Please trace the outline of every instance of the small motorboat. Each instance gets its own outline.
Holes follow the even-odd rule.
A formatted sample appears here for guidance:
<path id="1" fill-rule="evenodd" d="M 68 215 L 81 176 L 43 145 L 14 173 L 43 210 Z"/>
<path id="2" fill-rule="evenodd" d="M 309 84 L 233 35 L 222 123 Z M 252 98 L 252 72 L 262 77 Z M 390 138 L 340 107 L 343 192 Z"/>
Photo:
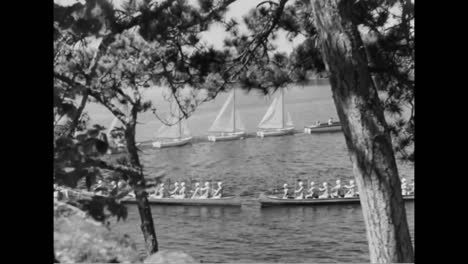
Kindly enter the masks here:
<path id="1" fill-rule="evenodd" d="M 268 195 L 262 192 L 258 199 L 262 207 L 277 206 L 311 206 L 318 205 L 349 204 L 360 204 L 360 197 L 338 198 L 328 198 L 306 199 L 294 199 L 292 198 L 286 199 L 273 195 Z M 414 201 L 414 195 L 403 196 L 404 201 Z"/>
<path id="2" fill-rule="evenodd" d="M 340 122 L 332 122 L 332 124 L 325 123 L 321 123 L 317 125 L 313 125 L 307 126 L 304 127 L 304 133 L 309 134 L 316 133 L 333 132 L 337 132 L 342 131 L 342 128 Z"/>

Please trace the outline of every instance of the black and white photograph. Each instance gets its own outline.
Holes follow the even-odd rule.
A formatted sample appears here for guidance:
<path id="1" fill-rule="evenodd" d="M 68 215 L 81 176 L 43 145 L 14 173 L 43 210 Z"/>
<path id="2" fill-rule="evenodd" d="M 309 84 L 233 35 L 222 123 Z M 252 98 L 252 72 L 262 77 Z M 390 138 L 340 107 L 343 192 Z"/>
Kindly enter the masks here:
<path id="1" fill-rule="evenodd" d="M 415 227 L 414 119 L 415 115 L 414 64 L 414 0 L 53 0 L 53 251 L 55 263 L 414 263 Z"/>

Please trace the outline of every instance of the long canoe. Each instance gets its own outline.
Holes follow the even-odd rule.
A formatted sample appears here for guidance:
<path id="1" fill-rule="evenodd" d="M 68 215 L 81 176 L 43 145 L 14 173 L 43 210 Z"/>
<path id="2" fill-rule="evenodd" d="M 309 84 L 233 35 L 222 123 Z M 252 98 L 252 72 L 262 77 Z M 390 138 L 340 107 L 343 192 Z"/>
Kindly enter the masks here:
<path id="1" fill-rule="evenodd" d="M 277 197 L 278 196 L 268 195 L 262 193 L 258 199 L 262 207 L 277 206 L 309 206 L 322 205 L 345 204 L 359 204 L 360 202 L 359 197 L 347 198 L 339 198 L 305 199 L 285 199 Z M 414 201 L 414 195 L 403 196 L 404 201 Z"/>
<path id="2" fill-rule="evenodd" d="M 241 207 L 241 202 L 238 198 L 233 196 L 218 198 L 215 199 L 211 198 L 206 199 L 176 198 L 156 198 L 148 197 L 149 204 L 164 205 L 172 205 L 195 206 L 236 206 Z M 130 204 L 135 204 L 136 202 L 135 198 L 124 198 L 120 201 L 123 203 Z"/>
<path id="3" fill-rule="evenodd" d="M 239 198 L 234 196 L 226 196 L 228 197 L 216 198 L 200 199 L 182 198 L 158 198 L 148 197 L 149 203 L 153 205 L 170 205 L 193 206 L 234 206 L 241 207 L 241 202 Z M 74 191 L 69 192 L 79 200 L 90 200 L 94 197 L 106 198 L 108 196 L 98 195 L 91 192 L 83 191 L 80 192 Z M 136 204 L 137 202 L 135 198 L 129 197 L 128 196 L 121 199 L 120 198 L 120 202 L 126 204 Z"/>

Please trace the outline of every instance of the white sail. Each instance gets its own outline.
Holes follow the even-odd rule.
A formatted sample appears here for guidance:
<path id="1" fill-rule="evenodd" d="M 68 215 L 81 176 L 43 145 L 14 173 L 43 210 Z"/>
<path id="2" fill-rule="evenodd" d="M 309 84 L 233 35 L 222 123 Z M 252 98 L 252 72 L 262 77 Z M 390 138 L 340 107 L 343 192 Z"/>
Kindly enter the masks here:
<path id="1" fill-rule="evenodd" d="M 233 93 L 231 93 L 218 114 L 212 125 L 209 129 L 210 132 L 232 132 L 234 128 L 234 124 L 232 118 L 232 111 L 227 111 L 232 109 L 233 97 Z"/>
<path id="2" fill-rule="evenodd" d="M 245 127 L 241 119 L 239 112 L 235 108 L 234 94 L 234 90 L 229 96 L 218 114 L 212 125 L 209 129 L 210 132 L 227 132 L 244 131 Z M 235 122 L 233 121 L 235 117 Z"/>
<path id="3" fill-rule="evenodd" d="M 284 101 L 282 89 L 278 96 L 274 98 L 273 102 L 270 105 L 266 113 L 261 121 L 258 126 L 259 128 L 264 129 L 279 129 L 287 127 L 292 127 L 293 125 L 291 117 L 288 111 L 285 109 L 283 99 Z"/>
<path id="4" fill-rule="evenodd" d="M 160 128 L 156 133 L 156 137 L 159 138 L 179 138 L 183 137 L 188 136 L 190 135 L 190 131 L 188 128 L 187 123 L 185 119 L 179 120 L 178 122 L 179 118 L 173 115 L 171 115 L 168 121 L 168 123 L 173 125 L 170 126 L 163 124 Z"/>
<path id="5" fill-rule="evenodd" d="M 275 97 L 273 101 L 269 107 L 266 113 L 261 121 L 258 126 L 260 128 L 265 129 L 282 128 L 283 126 L 283 119 L 282 121 L 283 116 L 282 109 L 281 98 Z"/>
<path id="6" fill-rule="evenodd" d="M 114 118 L 106 133 L 108 138 L 112 137 L 111 136 L 111 133 L 113 129 L 114 129 L 116 125 L 119 120 L 117 117 L 114 117 Z"/>
<path id="7" fill-rule="evenodd" d="M 291 117 L 289 112 L 286 110 L 285 110 L 287 114 L 285 123 L 285 127 L 293 127 L 294 125 Z"/>
<path id="8" fill-rule="evenodd" d="M 242 121 L 240 117 L 239 111 L 237 110 L 235 110 L 235 127 L 237 131 L 245 131 L 245 127 L 243 122 Z"/>
<path id="9" fill-rule="evenodd" d="M 181 133 L 181 137 L 189 137 L 191 134 L 191 132 L 188 127 L 187 121 L 186 119 L 182 119 L 181 122 L 181 127 L 180 131 Z"/>

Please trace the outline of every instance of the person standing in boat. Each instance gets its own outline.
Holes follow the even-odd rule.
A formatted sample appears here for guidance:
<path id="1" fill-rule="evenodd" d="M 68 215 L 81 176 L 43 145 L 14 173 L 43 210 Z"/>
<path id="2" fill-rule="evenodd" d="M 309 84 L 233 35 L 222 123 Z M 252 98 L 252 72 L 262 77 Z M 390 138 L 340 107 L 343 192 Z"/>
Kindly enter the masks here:
<path id="1" fill-rule="evenodd" d="M 305 199 L 311 198 L 315 199 L 319 197 L 318 192 L 316 192 L 316 187 L 314 182 L 312 181 L 310 184 L 310 189 L 309 187 L 306 197 L 305 195 Z"/>
<path id="2" fill-rule="evenodd" d="M 283 186 L 283 197 L 281 198 L 286 199 L 288 199 L 288 190 L 289 192 L 288 188 L 288 184 L 286 182 Z"/>
<path id="3" fill-rule="evenodd" d="M 171 192 L 170 190 L 169 193 L 170 197 L 173 197 L 177 195 L 177 191 L 179 190 L 179 184 L 180 183 L 176 182 L 175 181 L 174 188 Z"/>
<path id="4" fill-rule="evenodd" d="M 303 199 L 304 197 L 304 191 L 303 182 L 301 181 L 298 182 L 299 188 L 300 189 L 295 190 L 295 199 Z"/>
<path id="5" fill-rule="evenodd" d="M 331 190 L 331 197 L 334 198 L 343 198 L 345 194 L 343 188 L 341 184 L 341 180 L 339 179 L 337 180 L 336 181 L 336 186 L 334 186 Z"/>
<path id="6" fill-rule="evenodd" d="M 200 198 L 205 199 L 210 198 L 210 185 L 208 181 L 206 183 L 205 181 L 205 186 L 201 188 L 200 189 L 201 194 Z"/>
<path id="7" fill-rule="evenodd" d="M 329 187 L 327 182 L 324 182 L 323 184 L 323 188 L 319 188 L 319 191 L 323 193 L 319 196 L 320 199 L 325 198 L 330 198 L 329 191 Z"/>
<path id="8" fill-rule="evenodd" d="M 345 195 L 345 196 L 343 197 L 348 198 L 356 196 L 356 189 L 355 191 L 356 187 L 354 181 L 355 180 L 350 180 L 349 183 L 349 185 L 344 185 L 343 187 L 347 189 L 348 190 Z"/>
<path id="9" fill-rule="evenodd" d="M 214 192 L 212 196 L 213 199 L 218 199 L 222 197 L 222 182 L 220 182 L 222 181 L 218 182 L 218 187 L 215 191 L 214 189 Z"/>
<path id="10" fill-rule="evenodd" d="M 199 182 L 196 182 L 195 184 L 195 188 L 192 193 L 191 199 L 198 199 L 200 196 L 200 189 L 199 184 L 200 186 Z"/>

